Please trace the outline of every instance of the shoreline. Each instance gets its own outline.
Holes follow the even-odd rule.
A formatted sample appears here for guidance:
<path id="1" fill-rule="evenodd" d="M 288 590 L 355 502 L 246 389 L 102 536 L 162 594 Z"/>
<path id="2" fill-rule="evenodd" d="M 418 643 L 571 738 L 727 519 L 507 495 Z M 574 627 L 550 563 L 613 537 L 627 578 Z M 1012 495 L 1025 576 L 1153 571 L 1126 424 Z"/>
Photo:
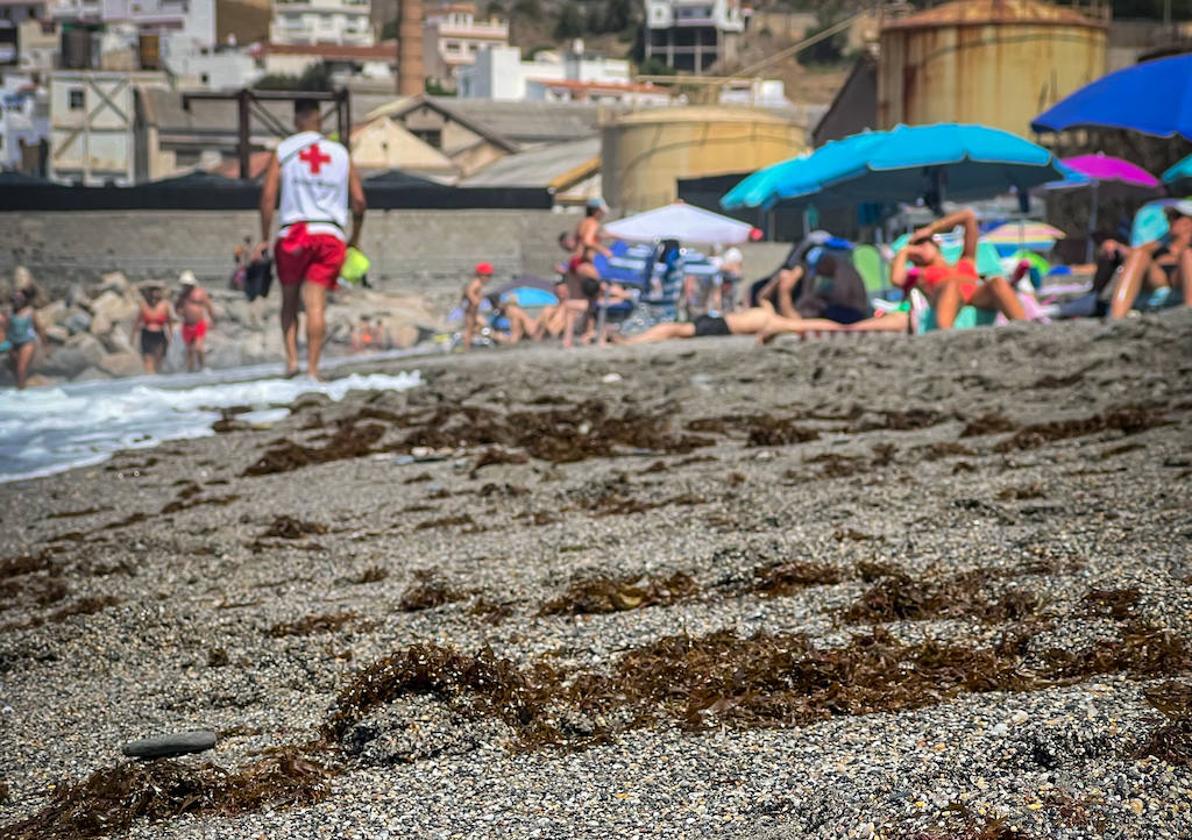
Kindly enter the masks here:
<path id="1" fill-rule="evenodd" d="M 1 824 L 10 827 L 46 805 L 48 785 L 121 765 L 119 744 L 149 735 L 206 727 L 222 734 L 216 750 L 169 765 L 194 774 L 208 760 L 232 771 L 255 765 L 268 749 L 331 741 L 306 757 L 333 770 L 308 786 L 312 799 L 133 823 L 126 837 L 608 837 L 784 837 L 965 836 L 1000 820 L 1031 838 L 1087 838 L 1090 827 L 1125 838 L 1178 838 L 1192 832 L 1192 772 L 1145 750 L 1165 716 L 1148 696 L 1192 683 L 1192 575 L 1186 502 L 1192 422 L 1192 316 L 1178 311 L 1112 324 L 1021 325 L 949 334 L 786 340 L 758 349 L 746 337 L 564 353 L 551 346 L 361 362 L 360 373 L 420 370 L 423 385 L 403 392 L 353 392 L 340 402 L 304 396 L 268 431 L 245 429 L 118 454 L 108 464 L 2 485 L 0 692 L 7 732 L 0 742 Z M 421 645 L 484 663 L 487 649 L 528 701 L 521 719 L 473 685 L 395 691 L 344 719 L 345 695 L 368 667 Z M 995 651 L 1011 669 L 1000 683 L 961 658 L 939 671 L 924 657 L 932 644 L 973 656 Z M 784 694 L 786 675 L 830 668 L 847 653 L 853 676 Z M 1180 642 L 1146 666 L 1128 640 L 1137 631 Z M 865 689 L 884 661 L 917 662 L 928 697 L 899 669 Z M 1070 664 L 1099 644 L 1117 652 L 1102 670 Z M 667 673 L 674 695 L 649 688 L 651 673 Z"/>

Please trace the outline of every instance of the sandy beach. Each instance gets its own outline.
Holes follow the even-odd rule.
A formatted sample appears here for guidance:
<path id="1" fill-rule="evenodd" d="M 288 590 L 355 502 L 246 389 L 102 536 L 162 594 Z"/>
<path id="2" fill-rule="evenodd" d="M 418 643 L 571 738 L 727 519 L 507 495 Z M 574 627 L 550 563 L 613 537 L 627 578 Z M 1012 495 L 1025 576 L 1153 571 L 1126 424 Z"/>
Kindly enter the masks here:
<path id="1" fill-rule="evenodd" d="M 669 837 L 868 838 L 1189 838 L 1192 822 L 1192 312 L 1181 310 L 1109 324 L 1022 325 L 947 334 L 778 341 L 764 349 L 737 337 L 567 353 L 551 346 L 383 363 L 375 371 L 419 370 L 424 384 L 406 391 L 297 398 L 289 418 L 263 429 L 227 416 L 216 436 L 123 453 L 102 464 L 0 488 L 0 835 L 18 840 L 112 835 L 139 838 Z M 200 728 L 220 734 L 215 751 L 138 765 L 120 756 L 125 741 Z"/>

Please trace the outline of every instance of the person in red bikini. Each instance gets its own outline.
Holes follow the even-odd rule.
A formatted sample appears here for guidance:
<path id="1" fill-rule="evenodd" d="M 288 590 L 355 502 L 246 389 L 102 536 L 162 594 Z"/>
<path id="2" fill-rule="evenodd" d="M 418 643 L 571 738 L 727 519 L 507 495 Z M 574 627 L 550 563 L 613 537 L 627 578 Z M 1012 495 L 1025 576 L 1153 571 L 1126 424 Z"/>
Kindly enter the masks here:
<path id="1" fill-rule="evenodd" d="M 140 347 L 145 373 L 150 374 L 160 373 L 169 342 L 169 338 L 174 318 L 168 301 L 163 298 L 161 286 L 150 285 L 141 290 L 144 300 L 140 306 L 138 314 L 131 331 L 131 337 L 134 341 L 139 329 L 140 335 Z"/>
<path id="2" fill-rule="evenodd" d="M 1025 320 L 1025 312 L 1012 287 L 1004 277 L 992 277 L 982 281 L 976 269 L 976 255 L 979 237 L 976 215 L 970 208 L 948 215 L 914 232 L 907 245 L 896 254 L 891 269 L 891 283 L 905 289 L 908 282 L 908 262 L 921 269 L 918 284 L 933 306 L 938 329 L 951 329 L 962 306 L 971 305 L 981 309 L 998 310 L 1009 320 Z M 955 265 L 948 264 L 933 237 L 938 233 L 952 229 L 958 225 L 964 226 L 964 243 L 962 256 Z"/>
<path id="3" fill-rule="evenodd" d="M 275 210 L 280 192 L 280 228 L 274 250 L 277 276 L 282 289 L 281 326 L 285 345 L 287 377 L 298 374 L 298 316 L 301 308 L 306 313 L 307 371 L 311 379 L 319 379 L 319 360 L 326 330 L 325 322 L 326 294 L 335 288 L 348 248 L 358 245 L 366 208 L 364 190 L 345 146 L 322 136 L 320 107 L 316 100 L 298 99 L 294 107 L 295 134 L 280 142 L 268 165 L 259 206 L 263 241 L 270 241 Z M 351 236 L 346 233 L 349 210 L 352 218 Z"/>

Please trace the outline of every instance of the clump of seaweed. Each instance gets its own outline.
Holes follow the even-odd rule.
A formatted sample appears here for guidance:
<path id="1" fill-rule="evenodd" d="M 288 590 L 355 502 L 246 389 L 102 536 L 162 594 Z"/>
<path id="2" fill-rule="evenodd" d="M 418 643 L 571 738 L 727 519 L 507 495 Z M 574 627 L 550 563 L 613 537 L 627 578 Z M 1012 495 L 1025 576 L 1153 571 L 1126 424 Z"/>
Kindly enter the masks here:
<path id="1" fill-rule="evenodd" d="M 275 517 L 268 529 L 262 533 L 262 537 L 269 537 L 289 540 L 293 540 L 312 535 L 323 535 L 328 533 L 328 526 L 322 523 L 304 521 L 288 515 L 281 515 Z"/>
<path id="2" fill-rule="evenodd" d="M 877 430 L 911 431 L 929 427 L 940 423 L 947 419 L 947 415 L 931 409 L 916 408 L 905 410 L 888 410 L 876 412 L 881 416 L 881 420 L 862 419 L 853 426 L 851 432 L 865 432 Z"/>
<path id="3" fill-rule="evenodd" d="M 559 690 L 558 681 L 551 670 L 543 666 L 526 673 L 507 659 L 499 659 L 487 648 L 474 656 L 433 644 L 416 644 L 372 664 L 356 675 L 340 693 L 321 731 L 325 738 L 338 742 L 373 709 L 407 695 L 430 694 L 452 704 L 468 704 L 474 713 L 499 718 L 514 728 L 524 731 L 542 723 L 546 701 Z"/>
<path id="4" fill-rule="evenodd" d="M 290 622 L 284 622 L 273 625 L 268 631 L 268 635 L 274 638 L 280 638 L 294 636 L 308 636 L 335 632 L 345 625 L 357 618 L 357 613 L 347 611 L 338 613 L 315 614 Z"/>
<path id="5" fill-rule="evenodd" d="M 1099 414 L 1080 419 L 1047 422 L 1025 425 L 1009 438 L 995 446 L 996 452 L 1033 449 L 1056 441 L 1089 435 L 1105 431 L 1119 431 L 1125 435 L 1132 435 L 1166 424 L 1166 418 L 1162 411 L 1135 405 L 1115 409 Z"/>
<path id="6" fill-rule="evenodd" d="M 960 436 L 961 438 L 999 434 L 1013 431 L 1018 428 L 1018 424 L 1001 413 L 988 413 L 968 421 Z"/>
<path id="7" fill-rule="evenodd" d="M 356 458 L 371 454 L 375 446 L 385 434 L 385 426 L 375 422 L 360 424 L 352 417 L 338 423 L 338 427 L 323 446 L 312 446 L 298 443 L 284 438 L 273 442 L 261 457 L 244 471 L 243 476 L 258 476 L 288 472 L 312 465 Z"/>
<path id="8" fill-rule="evenodd" d="M 1164 715 L 1166 722 L 1151 731 L 1135 752 L 1136 758 L 1151 757 L 1177 767 L 1192 768 L 1192 683 L 1170 681 L 1148 689 L 1145 694 L 1148 703 Z"/>
<path id="9" fill-rule="evenodd" d="M 55 552 L 51 549 L 43 549 L 35 554 L 27 553 L 0 559 L 0 580 L 23 575 L 32 574 L 43 571 L 52 571 L 52 557 Z"/>
<path id="10" fill-rule="evenodd" d="M 821 436 L 817 430 L 798 425 L 796 418 L 780 418 L 769 415 L 758 415 L 748 421 L 746 446 L 751 447 L 778 447 L 817 440 Z"/>
<path id="11" fill-rule="evenodd" d="M 1125 673 L 1138 677 L 1155 676 L 1180 672 L 1192 666 L 1192 652 L 1182 637 L 1168 630 L 1141 621 L 1132 621 L 1121 624 L 1118 638 L 1099 640 L 1086 649 L 1071 651 L 1053 647 L 1041 653 L 1042 666 L 1039 672 L 1053 682 L 1073 682 L 1091 676 L 1112 673 Z"/>
<path id="12" fill-rule="evenodd" d="M 1088 591 L 1083 599 L 1086 609 L 1090 614 L 1108 617 L 1120 621 L 1132 618 L 1135 613 L 1135 608 L 1140 597 L 1140 591 L 1136 588 L 1102 589 L 1094 588 Z"/>
<path id="13" fill-rule="evenodd" d="M 435 608 L 461 600 L 466 597 L 465 593 L 459 591 L 451 587 L 430 571 L 422 570 L 415 573 L 415 582 L 404 591 L 399 601 L 398 608 L 404 612 L 416 612 Z"/>
<path id="14" fill-rule="evenodd" d="M 573 582 L 566 591 L 543 604 L 538 613 L 540 616 L 563 615 L 605 614 L 654 606 L 666 606 L 699 593 L 699 585 L 689 574 L 680 571 L 665 577 L 635 576 L 616 578 L 602 576 L 590 577 Z"/>
<path id="15" fill-rule="evenodd" d="M 495 602 L 482 597 L 476 600 L 469 610 L 469 614 L 473 615 L 490 624 L 495 625 L 500 624 L 515 613 L 511 604 Z"/>
<path id="16" fill-rule="evenodd" d="M 9 609 L 20 605 L 41 607 L 43 608 L 62 600 L 68 595 L 69 589 L 62 578 L 37 575 L 19 580 L 8 580 L 0 581 L 0 609 Z"/>
<path id="17" fill-rule="evenodd" d="M 419 523 L 415 526 L 415 530 L 425 530 L 438 529 L 463 526 L 471 526 L 479 531 L 479 527 L 471 515 L 466 514 L 450 515 L 442 517 L 425 520 Z"/>
<path id="18" fill-rule="evenodd" d="M 795 561 L 757 567 L 753 573 L 753 580 L 748 590 L 766 597 L 782 597 L 812 586 L 839 584 L 844 579 L 840 569 L 828 564 Z"/>
<path id="19" fill-rule="evenodd" d="M 389 575 L 388 570 L 382 567 L 374 565 L 362 570 L 358 575 L 344 579 L 345 582 L 354 585 L 362 585 L 379 582 L 385 580 Z"/>
<path id="20" fill-rule="evenodd" d="M 1022 590 L 1010 590 L 995 598 L 988 591 L 989 574 L 980 569 L 935 580 L 916 581 L 904 572 L 896 571 L 883 575 L 850 606 L 841 614 L 845 621 L 852 623 L 875 623 L 895 621 L 919 621 L 946 618 L 972 617 L 988 623 L 1022 620 L 1037 613 L 1041 607 L 1038 597 Z"/>
<path id="21" fill-rule="evenodd" d="M 119 604 L 121 599 L 115 596 L 109 595 L 105 596 L 88 596 L 55 611 L 49 615 L 48 622 L 60 623 L 71 617 L 81 615 L 93 615 L 109 607 Z"/>
<path id="22" fill-rule="evenodd" d="M 232 773 L 209 762 L 195 766 L 172 760 L 122 764 L 98 770 L 80 782 L 56 786 L 48 804 L 34 815 L 6 827 L 3 835 L 14 840 L 68 840 L 121 833 L 143 818 L 152 824 L 183 815 L 233 815 L 262 809 L 313 803 L 325 797 L 329 791 L 327 781 L 332 771 L 300 750 L 292 747 L 274 751 Z"/>

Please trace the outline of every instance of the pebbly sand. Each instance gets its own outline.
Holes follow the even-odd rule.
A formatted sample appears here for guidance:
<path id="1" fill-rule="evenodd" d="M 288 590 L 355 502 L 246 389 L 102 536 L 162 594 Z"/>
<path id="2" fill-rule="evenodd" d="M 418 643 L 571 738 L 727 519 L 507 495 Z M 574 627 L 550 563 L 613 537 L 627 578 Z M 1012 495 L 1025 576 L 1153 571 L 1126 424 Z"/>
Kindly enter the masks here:
<path id="1" fill-rule="evenodd" d="M 427 384 L 404 393 L 351 395 L 340 404 L 300 398 L 292 417 L 265 431 L 232 422 L 217 437 L 121 454 L 107 464 L 0 488 L 0 836 L 21 838 L 120 835 L 141 838 L 658 837 L 1189 838 L 1192 824 L 1192 313 L 1181 311 L 1110 325 L 1017 326 L 949 335 L 778 342 L 763 350 L 740 338 L 571 353 L 540 347 L 387 364 L 382 370 L 420 369 Z M 125 764 L 119 745 L 137 737 L 202 728 L 221 733 L 214 753 L 148 765 Z M 413 444 L 444 450 L 442 460 L 406 463 Z"/>

